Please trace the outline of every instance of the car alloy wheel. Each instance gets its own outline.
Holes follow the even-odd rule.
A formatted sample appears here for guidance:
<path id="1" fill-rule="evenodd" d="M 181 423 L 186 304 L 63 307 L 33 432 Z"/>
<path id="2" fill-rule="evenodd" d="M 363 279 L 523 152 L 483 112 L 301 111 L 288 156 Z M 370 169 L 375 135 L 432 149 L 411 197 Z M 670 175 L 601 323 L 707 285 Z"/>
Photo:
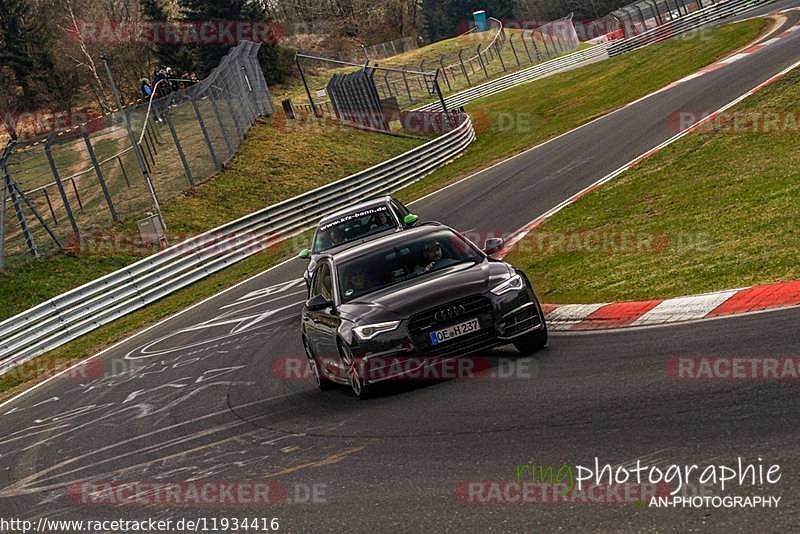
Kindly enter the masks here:
<path id="1" fill-rule="evenodd" d="M 349 347 L 345 344 L 340 342 L 339 344 L 342 360 L 346 368 L 346 372 L 351 389 L 354 396 L 359 399 L 365 399 L 368 395 L 368 387 L 360 373 L 358 364 L 353 357 Z"/>
<path id="2" fill-rule="evenodd" d="M 330 383 L 322 378 L 318 362 L 311 352 L 307 344 L 305 337 L 303 337 L 303 344 L 308 361 L 308 364 L 315 384 L 318 389 L 322 391 L 329 389 L 331 385 Z"/>

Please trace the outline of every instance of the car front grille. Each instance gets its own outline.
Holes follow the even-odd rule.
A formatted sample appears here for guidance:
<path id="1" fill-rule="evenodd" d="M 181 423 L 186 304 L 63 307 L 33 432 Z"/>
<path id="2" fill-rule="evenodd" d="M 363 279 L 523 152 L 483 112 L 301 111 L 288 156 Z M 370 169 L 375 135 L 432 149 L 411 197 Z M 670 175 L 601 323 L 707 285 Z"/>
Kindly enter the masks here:
<path id="1" fill-rule="evenodd" d="M 466 354 L 471 350 L 477 349 L 490 343 L 496 336 L 494 325 L 493 308 L 491 302 L 487 297 L 475 295 L 450 302 L 422 312 L 411 317 L 409 321 L 409 332 L 416 347 L 424 352 L 424 355 L 437 356 L 461 353 Z M 430 343 L 429 333 L 433 330 L 444 328 L 471 318 L 477 318 L 481 326 L 480 330 L 436 345 Z M 437 319 L 437 313 L 455 306 L 461 311 L 455 316 L 446 318 L 442 320 Z"/>
<path id="2" fill-rule="evenodd" d="M 531 306 L 516 313 L 507 318 L 504 322 L 503 329 L 503 337 L 511 337 L 537 326 L 541 322 L 535 308 Z"/>

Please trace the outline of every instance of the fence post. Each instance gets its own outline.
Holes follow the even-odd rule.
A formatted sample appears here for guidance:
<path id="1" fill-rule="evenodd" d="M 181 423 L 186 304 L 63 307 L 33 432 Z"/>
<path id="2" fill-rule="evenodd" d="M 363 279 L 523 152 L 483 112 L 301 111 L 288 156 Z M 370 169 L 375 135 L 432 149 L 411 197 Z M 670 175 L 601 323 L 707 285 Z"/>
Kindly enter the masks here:
<path id="1" fill-rule="evenodd" d="M 218 107 L 215 95 L 215 90 L 216 89 L 212 88 L 209 93 L 209 99 L 211 103 L 214 115 L 220 127 L 223 139 L 228 150 L 227 154 L 228 156 L 232 155 L 234 151 L 231 144 L 223 119 Z"/>
<path id="2" fill-rule="evenodd" d="M 27 247 L 32 256 L 38 257 L 38 250 L 35 244 L 34 238 L 27 223 L 25 216 L 19 203 L 18 193 L 12 182 L 7 166 L 6 160 L 0 161 L 4 177 L 5 186 L 11 194 L 12 204 L 21 227 Z M 1 236 L 4 241 L 5 236 Z"/>
<path id="3" fill-rule="evenodd" d="M 154 135 L 148 125 L 145 125 L 145 134 L 149 141 L 154 155 L 158 155 L 157 141 Z M 155 165 L 155 161 L 153 164 Z"/>
<path id="4" fill-rule="evenodd" d="M 0 196 L 0 272 L 5 268 L 5 238 L 6 216 L 7 189 L 8 185 L 4 175 L 3 179 L 2 192 Z M 3 156 L 3 164 L 5 164 L 5 159 Z"/>
<path id="5" fill-rule="evenodd" d="M 131 186 L 128 175 L 120 156 L 117 156 L 117 160 L 121 169 L 123 176 L 127 186 L 128 187 L 130 188 Z"/>
<path id="6" fill-rule="evenodd" d="M 143 150 L 143 154 L 145 155 L 144 160 L 148 170 L 148 172 L 152 172 L 152 168 L 155 164 L 154 155 L 150 146 L 149 139 L 147 135 L 142 136 L 142 142 L 143 142 L 146 150 L 147 151 Z M 148 160 L 147 155 L 150 159 Z"/>
<path id="7" fill-rule="evenodd" d="M 509 43 L 516 62 L 519 69 L 520 67 L 521 69 L 521 64 L 515 48 L 513 39 L 514 35 L 513 33 L 509 38 Z"/>
<path id="8" fill-rule="evenodd" d="M 196 117 L 199 124 L 205 141 L 209 150 L 209 152 L 215 167 L 218 171 L 221 168 L 213 147 L 212 143 L 208 134 L 204 121 L 201 115 L 197 104 L 194 96 L 192 96 L 190 100 Z"/>
<path id="9" fill-rule="evenodd" d="M 464 64 L 462 56 L 463 50 L 464 49 L 459 49 L 458 56 L 462 71 L 468 86 L 469 86 L 473 85 L 471 83 Z"/>
<path id="10" fill-rule="evenodd" d="M 96 175 L 104 196 L 114 222 L 120 221 L 116 211 L 110 194 L 105 180 L 89 137 L 83 126 L 82 129 L 82 134 L 84 142 Z"/>
<path id="11" fill-rule="evenodd" d="M 58 221 L 48 192 L 46 185 L 42 190 L 50 212 L 53 219 L 54 224 L 58 225 Z"/>
<path id="12" fill-rule="evenodd" d="M 259 113 L 253 92 L 252 91 L 252 85 L 247 77 L 245 67 L 241 65 L 238 79 L 239 85 L 242 92 L 242 98 L 245 102 L 245 106 L 248 110 L 250 116 L 248 121 L 250 125 L 254 122 Z"/>
<path id="13" fill-rule="evenodd" d="M 170 112 L 164 114 L 164 118 L 167 124 L 176 147 L 188 181 L 191 186 L 195 185 L 188 162 L 186 158 L 172 121 Z"/>
<path id="14" fill-rule="evenodd" d="M 481 55 L 480 44 L 478 44 L 477 47 L 477 57 L 486 79 L 488 80 L 489 78 L 488 72 L 484 60 L 483 62 L 483 58 Z"/>
<path id="15" fill-rule="evenodd" d="M 45 151 L 48 162 L 62 201 L 74 235 L 77 238 L 79 234 L 79 230 L 70 204 L 53 157 L 51 152 L 50 139 L 48 138 L 45 143 Z"/>
<path id="16" fill-rule="evenodd" d="M 444 77 L 446 84 L 448 88 L 448 91 L 452 91 L 452 88 L 449 80 L 447 74 L 444 64 L 443 56 L 440 56 L 439 60 L 440 68 L 441 66 L 441 71 Z"/>
<path id="17" fill-rule="evenodd" d="M 423 87 L 422 80 L 418 74 L 417 79 L 418 83 L 420 87 L 420 90 L 425 91 L 427 87 Z M 424 72 L 424 66 L 425 60 L 422 60 L 419 65 L 419 72 Z"/>
<path id="18" fill-rule="evenodd" d="M 508 72 L 504 61 L 501 54 L 500 45 L 499 41 L 495 41 L 495 51 L 499 59 L 504 72 Z"/>
<path id="19" fill-rule="evenodd" d="M 533 60 L 528 47 L 527 43 L 525 39 L 525 33 L 524 29 L 521 33 L 521 40 L 523 44 L 527 57 L 528 55 L 529 61 L 532 65 L 533 64 Z"/>
<path id="20" fill-rule="evenodd" d="M 401 69 L 402 73 L 403 79 L 407 93 L 410 103 L 414 103 L 414 102 L 407 79 L 406 68 L 404 65 Z"/>
<path id="21" fill-rule="evenodd" d="M 224 87 L 223 88 L 224 97 L 226 101 L 229 112 L 233 119 L 240 141 L 244 136 L 244 132 L 237 115 L 232 104 L 230 96 L 230 89 L 226 79 L 222 81 Z M 316 109 L 314 106 L 315 113 L 316 115 Z"/>
<path id="22" fill-rule="evenodd" d="M 551 53 L 547 43 L 547 37 L 546 32 L 542 31 L 541 33 L 542 37 L 542 42 L 544 46 L 546 55 L 548 59 L 551 57 Z"/>
<path id="23" fill-rule="evenodd" d="M 389 97 L 390 97 L 394 96 L 388 79 L 388 71 L 384 71 L 384 76 L 383 76 L 386 87 Z"/>

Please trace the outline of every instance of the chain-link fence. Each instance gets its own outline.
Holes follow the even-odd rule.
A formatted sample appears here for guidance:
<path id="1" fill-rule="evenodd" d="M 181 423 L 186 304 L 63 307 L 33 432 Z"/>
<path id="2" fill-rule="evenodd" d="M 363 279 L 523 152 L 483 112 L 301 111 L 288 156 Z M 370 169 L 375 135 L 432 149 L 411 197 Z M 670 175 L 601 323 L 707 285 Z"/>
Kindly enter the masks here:
<path id="1" fill-rule="evenodd" d="M 681 17 L 709 6 L 717 4 L 720 0 L 715 1 L 709 0 L 645 0 L 630 4 L 612 12 L 606 19 L 617 28 L 615 37 L 621 38 L 634 36 L 642 33 L 652 28 L 666 24 Z"/>
<path id="2" fill-rule="evenodd" d="M 192 84 L 187 80 L 165 80 L 165 86 L 153 88 L 159 96 L 168 87 L 169 93 L 60 133 L 23 141 L 11 141 L 0 156 L 0 267 L 16 267 L 27 257 L 35 257 L 75 246 L 82 235 L 110 227 L 157 209 L 156 199 L 162 203 L 213 175 L 230 159 L 256 117 L 274 114 L 272 99 L 257 57 L 260 43 L 243 42 L 231 49 L 207 78 Z M 140 164 L 131 137 L 136 141 L 141 155 Z"/>
<path id="3" fill-rule="evenodd" d="M 488 80 L 578 49 L 580 43 L 571 16 L 530 29 L 508 29 L 500 20 L 489 18 L 489 29 L 483 32 L 471 31 L 457 37 L 462 46 L 449 53 L 423 59 L 415 64 L 398 64 L 367 61 L 361 64 L 302 53 L 297 54 L 296 63 L 306 86 L 306 100 L 293 102 L 294 108 L 313 113 L 332 113 L 332 107 L 325 87 L 330 76 L 366 68 L 374 69 L 374 81 L 380 97 L 391 107 L 402 109 L 436 100 L 439 95 L 433 90 L 436 79 L 444 94 L 451 94 L 484 82 Z M 320 72 L 329 74 L 320 77 Z"/>
<path id="4" fill-rule="evenodd" d="M 382 59 L 404 53 L 409 52 L 418 48 L 417 38 L 412 37 L 401 38 L 365 47 L 365 51 L 366 57 L 372 60 Z"/>

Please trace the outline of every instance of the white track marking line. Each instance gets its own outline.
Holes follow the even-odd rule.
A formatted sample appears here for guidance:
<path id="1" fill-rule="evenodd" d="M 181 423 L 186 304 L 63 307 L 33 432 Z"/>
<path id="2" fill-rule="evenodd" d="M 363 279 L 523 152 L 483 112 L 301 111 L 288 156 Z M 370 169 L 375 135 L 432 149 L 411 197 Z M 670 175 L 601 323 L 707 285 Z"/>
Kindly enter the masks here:
<path id="1" fill-rule="evenodd" d="M 157 327 L 178 317 L 200 306 L 241 286 L 248 283 L 261 276 L 296 259 L 293 257 L 245 279 L 204 299 L 160 320 L 159 321 L 140 330 L 120 341 L 87 358 L 80 360 L 71 366 L 44 380 L 35 384 L 14 396 L 0 403 L 1 408 L 40 388 L 64 374 L 68 373 L 73 369 L 102 355 Z"/>

